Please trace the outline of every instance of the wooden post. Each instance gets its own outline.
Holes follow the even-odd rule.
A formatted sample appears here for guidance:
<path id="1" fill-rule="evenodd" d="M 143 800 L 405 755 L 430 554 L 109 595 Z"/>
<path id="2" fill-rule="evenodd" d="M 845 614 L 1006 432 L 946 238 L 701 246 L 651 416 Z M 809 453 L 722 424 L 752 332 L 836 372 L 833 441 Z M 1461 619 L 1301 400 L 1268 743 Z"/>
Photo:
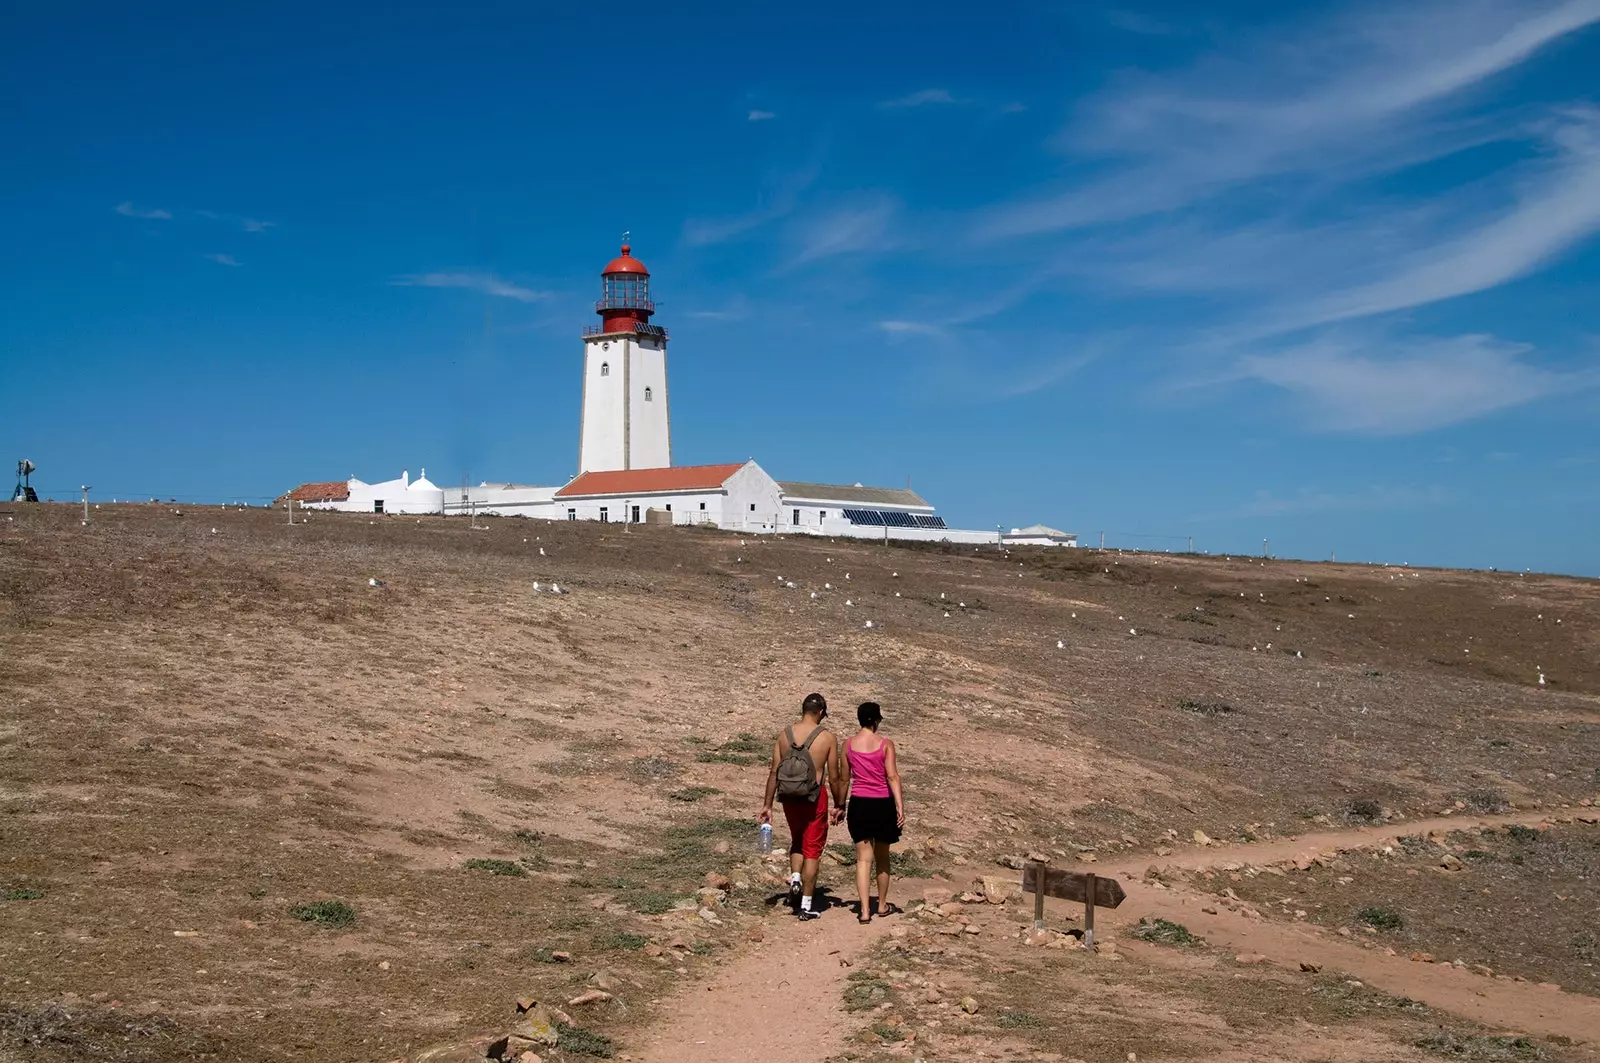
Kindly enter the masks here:
<path id="1" fill-rule="evenodd" d="M 1097 876 L 1092 872 L 1088 872 L 1086 880 L 1085 901 L 1085 913 L 1083 943 L 1085 948 L 1092 948 L 1094 943 L 1094 917 L 1097 886 Z"/>
<path id="2" fill-rule="evenodd" d="M 1046 864 L 1041 861 L 1035 861 L 1035 884 L 1034 927 L 1038 931 L 1044 929 L 1044 901 L 1046 881 Z"/>

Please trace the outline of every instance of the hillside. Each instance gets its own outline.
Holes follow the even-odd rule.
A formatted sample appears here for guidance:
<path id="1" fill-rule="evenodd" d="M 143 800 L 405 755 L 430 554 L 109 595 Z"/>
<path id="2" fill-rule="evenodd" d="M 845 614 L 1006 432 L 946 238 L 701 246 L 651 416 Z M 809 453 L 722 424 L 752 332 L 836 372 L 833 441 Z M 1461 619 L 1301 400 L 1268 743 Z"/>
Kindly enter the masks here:
<path id="1" fill-rule="evenodd" d="M 785 999 L 758 987 L 797 943 L 811 948 L 818 1002 L 805 1043 L 773 1042 L 787 1057 L 968 1059 L 979 1050 L 1025 1059 L 1228 1058 L 1600 1058 L 1600 941 L 1592 910 L 1600 861 L 1600 584 L 1558 577 L 1107 552 L 896 547 L 640 526 L 329 515 L 290 528 L 281 512 L 143 505 L 101 507 L 84 528 L 74 506 L 9 506 L 0 526 L 0 897 L 0 1060 L 390 1060 L 508 1028 L 519 995 L 559 1003 L 585 1031 L 545 1059 L 608 1051 L 641 1061 L 768 1055 L 749 1008 Z M 840 909 L 802 931 L 773 901 L 771 869 L 751 854 L 767 742 L 813 688 L 828 696 L 841 729 L 863 698 L 881 702 L 907 778 L 909 879 L 896 899 L 927 910 L 860 928 Z M 946 898 L 1031 850 L 1122 877 L 1130 902 L 1100 916 L 1101 952 L 1023 945 L 1032 910 Z M 1161 915 L 1208 940 L 1188 947 L 1138 940 L 1133 920 Z M 729 894 L 689 904 L 710 873 L 731 878 Z M 824 882 L 848 897 L 852 869 L 827 864 Z M 1375 909 L 1401 912 L 1399 926 L 1370 926 Z M 609 999 L 567 1006 L 590 987 Z"/>

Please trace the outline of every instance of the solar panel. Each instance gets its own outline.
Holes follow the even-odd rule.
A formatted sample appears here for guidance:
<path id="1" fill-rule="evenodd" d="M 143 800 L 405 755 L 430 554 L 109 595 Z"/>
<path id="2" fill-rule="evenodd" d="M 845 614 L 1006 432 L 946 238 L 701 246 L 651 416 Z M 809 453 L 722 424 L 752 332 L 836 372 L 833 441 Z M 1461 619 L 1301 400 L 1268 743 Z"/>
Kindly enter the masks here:
<path id="1" fill-rule="evenodd" d="M 868 510 L 847 508 L 842 511 L 848 520 L 855 524 L 862 525 L 882 526 L 884 522 L 880 513 L 874 510 Z"/>
<path id="2" fill-rule="evenodd" d="M 923 528 L 938 529 L 945 529 L 946 525 L 943 519 L 937 516 L 929 515 L 915 515 L 915 519 L 918 526 Z"/>
<path id="3" fill-rule="evenodd" d="M 881 511 L 881 515 L 887 525 L 895 527 L 917 527 L 916 523 L 910 514 L 897 511 Z"/>

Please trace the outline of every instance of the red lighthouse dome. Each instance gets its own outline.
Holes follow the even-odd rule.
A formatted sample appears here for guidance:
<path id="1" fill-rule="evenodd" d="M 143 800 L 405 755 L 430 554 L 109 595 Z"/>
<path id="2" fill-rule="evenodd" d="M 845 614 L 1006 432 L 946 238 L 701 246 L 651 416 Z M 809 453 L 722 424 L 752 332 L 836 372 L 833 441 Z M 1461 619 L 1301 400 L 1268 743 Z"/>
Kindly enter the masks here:
<path id="1" fill-rule="evenodd" d="M 647 324 L 654 311 L 654 305 L 649 294 L 649 271 L 642 262 L 631 255 L 631 247 L 625 242 L 621 247 L 619 256 L 613 259 L 602 272 L 602 299 L 596 303 L 596 311 L 602 318 L 601 333 L 648 331 L 658 331 Z"/>

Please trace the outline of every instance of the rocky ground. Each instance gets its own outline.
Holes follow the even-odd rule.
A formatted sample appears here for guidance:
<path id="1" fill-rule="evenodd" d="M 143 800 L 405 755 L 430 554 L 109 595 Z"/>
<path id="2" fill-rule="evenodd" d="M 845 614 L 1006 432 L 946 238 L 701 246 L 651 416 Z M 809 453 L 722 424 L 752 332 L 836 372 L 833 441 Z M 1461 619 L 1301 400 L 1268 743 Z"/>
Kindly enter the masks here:
<path id="1" fill-rule="evenodd" d="M 291 529 L 280 512 L 106 505 L 83 527 L 71 506 L 30 506 L 0 513 L 0 1060 L 482 1059 L 486 1052 L 672 1060 L 876 1058 L 1596 1059 L 1593 802 L 1600 796 L 1600 615 L 1595 583 L 1556 577 L 1085 551 L 995 551 L 756 539 L 686 529 L 323 515 Z M 828 694 L 842 723 L 858 699 L 880 700 L 901 751 L 911 811 L 902 915 L 861 928 L 843 907 L 801 926 L 776 905 L 779 875 L 751 849 L 766 742 L 812 688 Z M 1118 876 L 1130 899 L 1099 918 L 1099 949 L 1078 948 L 1073 907 L 1054 901 L 1042 935 L 1000 863 L 1035 849 L 1058 866 Z M 853 869 L 830 859 L 824 882 L 846 896 Z"/>

